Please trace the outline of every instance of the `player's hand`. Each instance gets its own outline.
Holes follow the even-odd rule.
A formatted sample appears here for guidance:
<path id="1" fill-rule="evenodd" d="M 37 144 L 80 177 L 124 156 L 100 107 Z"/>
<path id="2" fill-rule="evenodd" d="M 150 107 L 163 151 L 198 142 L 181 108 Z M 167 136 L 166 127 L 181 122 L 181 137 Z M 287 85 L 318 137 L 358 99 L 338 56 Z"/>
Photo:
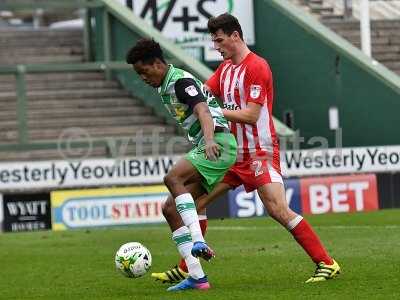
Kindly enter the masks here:
<path id="1" fill-rule="evenodd" d="M 205 154 L 207 159 L 212 161 L 216 161 L 220 155 L 220 149 L 218 144 L 213 140 L 210 140 L 205 142 Z"/>

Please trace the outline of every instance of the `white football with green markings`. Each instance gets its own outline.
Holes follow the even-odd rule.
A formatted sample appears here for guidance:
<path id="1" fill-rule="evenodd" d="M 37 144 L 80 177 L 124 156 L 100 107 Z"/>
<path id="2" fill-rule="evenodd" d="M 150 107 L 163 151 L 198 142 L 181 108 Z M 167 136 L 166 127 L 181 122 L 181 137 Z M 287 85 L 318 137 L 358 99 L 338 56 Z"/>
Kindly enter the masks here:
<path id="1" fill-rule="evenodd" d="M 115 256 L 115 263 L 117 270 L 121 272 L 125 276 L 132 278 L 142 277 L 150 268 L 152 263 L 152 259 L 150 251 L 144 246 L 140 243 L 136 242 L 131 242 L 124 244 L 120 247 Z"/>

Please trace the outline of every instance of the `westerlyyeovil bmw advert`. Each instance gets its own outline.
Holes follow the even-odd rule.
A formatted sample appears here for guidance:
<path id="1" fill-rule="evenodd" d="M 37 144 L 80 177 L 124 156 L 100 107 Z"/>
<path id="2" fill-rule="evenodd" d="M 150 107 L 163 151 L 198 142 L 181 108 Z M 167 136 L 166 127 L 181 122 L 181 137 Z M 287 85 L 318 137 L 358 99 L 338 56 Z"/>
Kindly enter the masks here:
<path id="1" fill-rule="evenodd" d="M 337 148 L 325 149 L 314 149 L 290 151 L 281 151 L 281 164 L 284 176 L 295 176 L 322 175 L 335 174 L 367 173 L 382 172 L 393 172 L 400 171 L 400 146 L 372 146 L 368 147 Z"/>
<path id="2" fill-rule="evenodd" d="M 12 189 L 24 190 L 57 188 L 82 187 L 115 185 L 158 184 L 162 182 L 163 178 L 179 156 L 160 156 L 158 157 L 140 157 L 108 159 L 89 159 L 73 161 L 62 160 L 48 161 L 29 161 L 6 163 L 0 163 L 0 191 Z"/>
<path id="3" fill-rule="evenodd" d="M 163 178 L 180 156 L 159 156 L 157 157 L 128 157 L 112 159 L 86 159 L 75 161 L 56 160 L 52 161 L 31 161 L 4 163 L 0 163 L 0 191 L 16 189 L 21 190 L 44 189 L 59 189 L 75 187 L 89 187 L 115 185 L 162 184 Z M 299 150 L 295 151 L 281 151 L 281 161 L 282 175 L 288 178 L 293 177 L 361 173 L 394 172 L 400 171 L 400 146 L 372 146 L 365 147 Z"/>

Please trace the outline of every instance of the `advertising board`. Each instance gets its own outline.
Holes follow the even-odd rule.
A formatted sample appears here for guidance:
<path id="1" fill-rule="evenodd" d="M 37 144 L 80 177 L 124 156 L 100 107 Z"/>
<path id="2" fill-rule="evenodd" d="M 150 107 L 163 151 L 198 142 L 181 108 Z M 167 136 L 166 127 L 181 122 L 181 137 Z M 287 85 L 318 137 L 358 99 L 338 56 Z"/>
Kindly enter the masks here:
<path id="1" fill-rule="evenodd" d="M 53 229 L 57 230 L 111 226 L 124 225 L 165 222 L 162 212 L 162 204 L 166 200 L 169 193 L 165 186 L 158 185 L 158 186 L 135 187 L 119 188 L 76 190 L 56 191 L 51 193 L 51 201 L 53 213 Z"/>

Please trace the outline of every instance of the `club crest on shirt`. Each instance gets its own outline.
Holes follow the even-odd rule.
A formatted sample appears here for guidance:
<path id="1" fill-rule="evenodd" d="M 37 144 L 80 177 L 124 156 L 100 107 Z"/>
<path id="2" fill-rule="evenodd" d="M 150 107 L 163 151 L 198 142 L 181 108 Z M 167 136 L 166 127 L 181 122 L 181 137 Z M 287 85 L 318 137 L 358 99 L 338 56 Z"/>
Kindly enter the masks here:
<path id="1" fill-rule="evenodd" d="M 193 97 L 199 94 L 198 93 L 198 92 L 194 85 L 192 85 L 187 87 L 186 86 L 185 91 L 186 93 Z"/>
<path id="2" fill-rule="evenodd" d="M 230 103 L 234 102 L 233 98 L 230 91 L 229 93 L 228 91 L 227 96 L 227 102 Z"/>
<path id="3" fill-rule="evenodd" d="M 261 86 L 259 85 L 251 85 L 250 88 L 250 97 L 253 99 L 255 99 L 259 97 L 260 95 L 261 90 Z"/>
<path id="4" fill-rule="evenodd" d="M 239 79 L 237 79 L 235 83 L 235 88 L 234 86 L 235 89 L 239 89 Z"/>

